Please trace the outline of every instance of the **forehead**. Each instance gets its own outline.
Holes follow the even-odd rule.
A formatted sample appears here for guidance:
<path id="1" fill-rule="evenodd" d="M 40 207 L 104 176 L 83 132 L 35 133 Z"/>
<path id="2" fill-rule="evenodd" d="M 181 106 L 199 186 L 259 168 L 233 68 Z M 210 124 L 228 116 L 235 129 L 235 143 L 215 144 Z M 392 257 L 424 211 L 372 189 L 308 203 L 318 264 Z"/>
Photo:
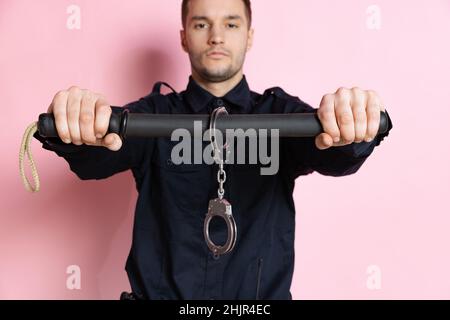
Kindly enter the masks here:
<path id="1" fill-rule="evenodd" d="M 201 16 L 206 17 L 212 19 L 217 19 L 224 18 L 231 15 L 239 15 L 245 19 L 245 3 L 241 0 L 190 0 L 188 3 L 188 20 L 193 16 Z"/>

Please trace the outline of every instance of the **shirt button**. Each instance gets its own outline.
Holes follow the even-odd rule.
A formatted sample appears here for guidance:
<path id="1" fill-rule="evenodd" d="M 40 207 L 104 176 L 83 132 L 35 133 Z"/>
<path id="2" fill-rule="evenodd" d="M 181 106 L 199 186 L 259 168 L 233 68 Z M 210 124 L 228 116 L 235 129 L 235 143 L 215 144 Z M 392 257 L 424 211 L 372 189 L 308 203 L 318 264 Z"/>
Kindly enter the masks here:
<path id="1" fill-rule="evenodd" d="M 221 99 L 219 99 L 216 101 L 218 106 L 223 106 L 224 105 L 224 101 Z"/>

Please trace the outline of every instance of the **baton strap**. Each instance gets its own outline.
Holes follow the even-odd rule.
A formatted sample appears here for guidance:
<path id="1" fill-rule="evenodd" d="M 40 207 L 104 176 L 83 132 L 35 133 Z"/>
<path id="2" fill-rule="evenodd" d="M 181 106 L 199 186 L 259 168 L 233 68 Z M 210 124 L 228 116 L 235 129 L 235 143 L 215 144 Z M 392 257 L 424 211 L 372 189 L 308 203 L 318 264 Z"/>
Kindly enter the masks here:
<path id="1" fill-rule="evenodd" d="M 30 146 L 31 146 L 31 141 L 34 135 L 38 130 L 38 125 L 36 121 L 27 127 L 23 136 L 19 153 L 19 168 L 21 177 L 25 187 L 29 191 L 36 194 L 40 189 L 40 183 L 38 174 L 37 170 L 32 154 Z M 27 156 L 30 164 L 31 172 L 34 181 L 34 185 L 29 181 L 25 173 L 24 166 L 24 161 L 25 155 Z"/>

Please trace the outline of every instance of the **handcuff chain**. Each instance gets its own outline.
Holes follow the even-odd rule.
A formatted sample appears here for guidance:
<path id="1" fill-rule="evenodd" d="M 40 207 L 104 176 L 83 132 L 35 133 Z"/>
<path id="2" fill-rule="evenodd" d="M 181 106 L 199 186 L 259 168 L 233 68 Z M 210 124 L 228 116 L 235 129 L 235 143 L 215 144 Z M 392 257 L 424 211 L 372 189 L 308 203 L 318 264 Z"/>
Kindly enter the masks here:
<path id="1" fill-rule="evenodd" d="M 224 152 L 220 150 L 219 146 L 217 145 L 216 132 L 216 124 L 217 118 L 219 114 L 228 114 L 225 107 L 218 107 L 212 111 L 210 123 L 210 128 L 209 132 L 211 145 L 213 152 L 213 157 L 215 161 L 219 163 L 219 169 L 217 173 L 217 180 L 219 184 L 218 195 L 220 199 L 223 199 L 225 192 L 223 186 L 226 181 L 226 173 L 224 169 L 224 160 L 222 156 Z M 226 154 L 229 153 L 227 141 L 222 148 L 222 150 L 226 150 Z"/>

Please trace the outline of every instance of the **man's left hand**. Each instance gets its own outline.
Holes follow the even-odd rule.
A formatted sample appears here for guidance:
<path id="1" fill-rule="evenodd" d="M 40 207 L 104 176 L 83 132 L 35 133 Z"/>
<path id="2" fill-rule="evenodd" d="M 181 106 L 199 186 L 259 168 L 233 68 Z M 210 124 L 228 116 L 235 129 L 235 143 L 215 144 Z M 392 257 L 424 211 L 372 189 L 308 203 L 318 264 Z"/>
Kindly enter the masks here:
<path id="1" fill-rule="evenodd" d="M 323 96 L 317 114 L 324 130 L 324 132 L 318 135 L 315 140 L 316 145 L 318 149 L 323 150 L 332 147 L 347 145 L 354 142 L 359 143 L 363 141 L 370 142 L 375 138 L 378 132 L 380 123 L 380 111 L 385 111 L 383 104 L 377 93 L 371 90 L 363 90 L 357 87 L 350 89 L 340 87 L 335 94 L 327 94 Z"/>

